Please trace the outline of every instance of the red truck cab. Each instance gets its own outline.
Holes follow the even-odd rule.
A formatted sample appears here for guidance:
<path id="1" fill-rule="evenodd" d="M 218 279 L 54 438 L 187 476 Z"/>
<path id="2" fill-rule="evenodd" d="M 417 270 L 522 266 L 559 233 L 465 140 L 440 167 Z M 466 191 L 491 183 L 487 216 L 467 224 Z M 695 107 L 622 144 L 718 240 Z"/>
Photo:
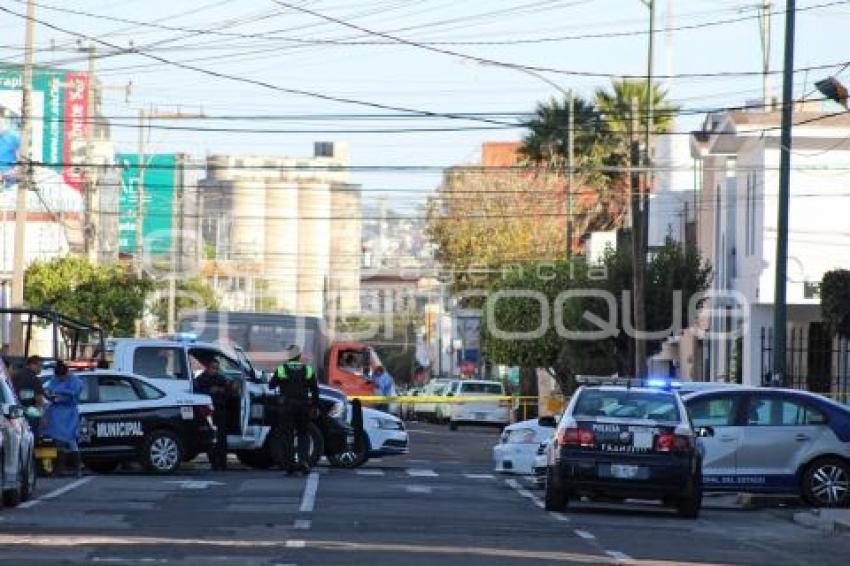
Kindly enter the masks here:
<path id="1" fill-rule="evenodd" d="M 336 342 L 329 345 L 326 368 L 328 385 L 341 390 L 349 396 L 362 396 L 375 395 L 375 388 L 369 377 L 376 368 L 382 364 L 374 350 L 367 345 L 359 342 Z"/>

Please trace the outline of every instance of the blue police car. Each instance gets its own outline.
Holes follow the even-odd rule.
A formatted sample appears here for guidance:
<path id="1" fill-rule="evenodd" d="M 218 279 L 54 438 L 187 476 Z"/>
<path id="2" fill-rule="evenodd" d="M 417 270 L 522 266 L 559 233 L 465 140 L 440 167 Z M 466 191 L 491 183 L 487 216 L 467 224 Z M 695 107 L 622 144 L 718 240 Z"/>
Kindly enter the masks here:
<path id="1" fill-rule="evenodd" d="M 785 389 L 737 387 L 703 391 L 684 396 L 684 401 L 694 426 L 710 428 L 714 434 L 699 439 L 703 456 L 703 481 L 706 491 L 726 491 L 799 494 L 811 505 L 827 507 L 846 506 L 850 501 L 850 409 L 821 396 L 802 391 Z"/>

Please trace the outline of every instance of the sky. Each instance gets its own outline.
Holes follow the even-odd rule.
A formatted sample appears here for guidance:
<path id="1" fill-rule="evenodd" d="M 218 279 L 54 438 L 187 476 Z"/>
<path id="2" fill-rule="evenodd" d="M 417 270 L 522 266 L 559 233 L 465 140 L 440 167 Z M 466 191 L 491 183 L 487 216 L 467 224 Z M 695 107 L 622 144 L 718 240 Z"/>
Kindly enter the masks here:
<path id="1" fill-rule="evenodd" d="M 551 83 L 590 99 L 596 89 L 610 84 L 610 76 L 646 74 L 648 11 L 642 0 L 276 0 L 100 0 L 82 1 L 46 0 L 36 2 L 35 62 L 83 70 L 87 63 L 76 42 L 98 45 L 97 72 L 105 87 L 105 113 L 113 118 L 113 136 L 119 150 L 135 152 L 137 136 L 135 116 L 141 107 L 167 111 L 204 112 L 206 120 L 157 123 L 165 126 L 279 129 L 287 133 L 254 133 L 151 130 L 148 152 L 245 153 L 309 156 L 316 140 L 348 141 L 354 166 L 429 166 L 428 170 L 354 171 L 352 180 L 362 184 L 366 199 L 389 198 L 395 207 L 412 211 L 440 181 L 440 167 L 477 162 L 483 141 L 521 139 L 522 129 L 477 121 L 430 117 L 372 107 L 378 105 L 444 114 L 471 113 L 507 113 L 495 120 L 512 124 L 541 100 L 560 94 Z M 761 46 L 754 0 L 657 0 L 656 28 L 687 28 L 656 34 L 655 70 L 669 90 L 669 97 L 685 109 L 703 110 L 738 105 L 761 96 Z M 845 38 L 850 25 L 850 1 L 799 0 L 798 5 L 795 68 L 832 66 L 795 74 L 795 96 L 811 95 L 813 81 L 841 71 L 846 81 L 850 75 L 842 66 L 850 57 Z M 0 10 L 0 61 L 22 62 L 24 19 Z M 781 70 L 785 1 L 774 0 L 771 69 Z M 336 133 L 321 130 L 422 129 L 471 128 L 464 131 Z M 699 112 L 677 121 L 678 132 L 699 127 Z M 0 7 L 23 15 L 25 0 L 5 0 Z M 132 45 L 159 60 L 116 50 Z M 544 80 L 511 66 L 533 66 Z M 782 77 L 773 76 L 773 90 L 778 96 Z M 221 116 L 254 116 L 249 119 L 213 120 Z M 125 100 L 124 86 L 133 81 L 129 100 Z M 308 91 L 316 96 L 284 92 L 280 89 Z M 178 69 L 175 62 L 204 70 Z M 325 97 L 343 98 L 358 104 L 330 100 Z M 719 73 L 725 76 L 680 76 Z"/>

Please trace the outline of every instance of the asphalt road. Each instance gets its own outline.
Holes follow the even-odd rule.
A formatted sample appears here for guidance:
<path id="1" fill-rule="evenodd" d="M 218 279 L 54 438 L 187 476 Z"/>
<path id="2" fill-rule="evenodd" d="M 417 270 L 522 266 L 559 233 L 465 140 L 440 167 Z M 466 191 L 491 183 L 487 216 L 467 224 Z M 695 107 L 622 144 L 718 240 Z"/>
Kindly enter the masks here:
<path id="1" fill-rule="evenodd" d="M 455 564 L 489 566 L 521 564 L 846 564 L 850 553 L 850 536 L 828 536 L 792 523 L 793 509 L 742 510 L 731 504 L 729 498 L 710 498 L 699 521 L 684 520 L 655 505 L 610 506 L 594 504 L 578 504 L 562 515 L 542 511 L 542 493 L 530 490 L 523 480 L 492 475 L 489 450 L 498 437 L 496 430 L 463 429 L 453 434 L 443 427 L 413 423 L 411 456 L 385 458 L 353 471 L 320 468 L 308 477 L 285 478 L 280 472 L 237 469 L 214 473 L 198 462 L 178 476 L 156 477 L 133 472 L 42 481 L 35 500 L 22 508 L 0 510 L 0 564 L 129 564 L 402 565 Z"/>

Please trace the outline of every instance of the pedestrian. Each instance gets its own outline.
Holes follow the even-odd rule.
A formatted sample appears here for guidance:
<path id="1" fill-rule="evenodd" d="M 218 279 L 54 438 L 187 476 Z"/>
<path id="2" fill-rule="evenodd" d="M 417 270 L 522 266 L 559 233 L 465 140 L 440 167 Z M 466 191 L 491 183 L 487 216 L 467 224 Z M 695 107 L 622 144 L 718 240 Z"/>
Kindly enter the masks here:
<path id="1" fill-rule="evenodd" d="M 82 465 L 78 443 L 79 423 L 79 416 L 78 405 L 83 386 L 82 381 L 75 375 L 70 372 L 67 365 L 60 360 L 56 364 L 53 377 L 44 386 L 45 395 L 50 401 L 45 413 L 45 421 L 44 434 L 54 440 L 60 448 L 60 456 L 58 460 L 58 472 L 62 474 L 66 459 L 70 459 L 73 472 L 79 477 L 81 473 Z"/>
<path id="2" fill-rule="evenodd" d="M 214 445 L 208 456 L 213 470 L 225 470 L 227 458 L 227 429 L 229 418 L 228 403 L 230 396 L 230 388 L 227 380 L 220 370 L 220 362 L 216 357 L 207 361 L 203 372 L 195 378 L 195 391 L 211 396 L 213 404 L 213 423 L 216 428 L 216 437 Z"/>
<path id="3" fill-rule="evenodd" d="M 283 436 L 282 465 L 288 476 L 292 475 L 298 468 L 306 475 L 309 471 L 309 427 L 311 419 L 318 411 L 319 395 L 319 388 L 313 367 L 301 360 L 301 348 L 296 345 L 289 345 L 284 354 L 285 360 L 283 364 L 276 368 L 270 387 L 279 391 L 278 421 Z M 296 437 L 298 442 L 298 462 L 296 466 L 293 444 Z"/>
<path id="4" fill-rule="evenodd" d="M 26 417 L 35 438 L 38 438 L 40 431 L 40 422 L 44 405 L 44 390 L 40 375 L 42 371 L 42 360 L 37 354 L 27 358 L 23 367 L 12 375 L 12 384 L 18 399 L 24 408 Z"/>
<path id="5" fill-rule="evenodd" d="M 383 397 L 392 397 L 394 386 L 394 381 L 391 375 L 387 373 L 384 367 L 379 365 L 374 370 L 372 378 L 373 385 L 375 386 L 376 394 Z M 378 410 L 386 412 L 389 408 L 389 404 L 386 399 L 379 403 L 374 407 Z"/>

